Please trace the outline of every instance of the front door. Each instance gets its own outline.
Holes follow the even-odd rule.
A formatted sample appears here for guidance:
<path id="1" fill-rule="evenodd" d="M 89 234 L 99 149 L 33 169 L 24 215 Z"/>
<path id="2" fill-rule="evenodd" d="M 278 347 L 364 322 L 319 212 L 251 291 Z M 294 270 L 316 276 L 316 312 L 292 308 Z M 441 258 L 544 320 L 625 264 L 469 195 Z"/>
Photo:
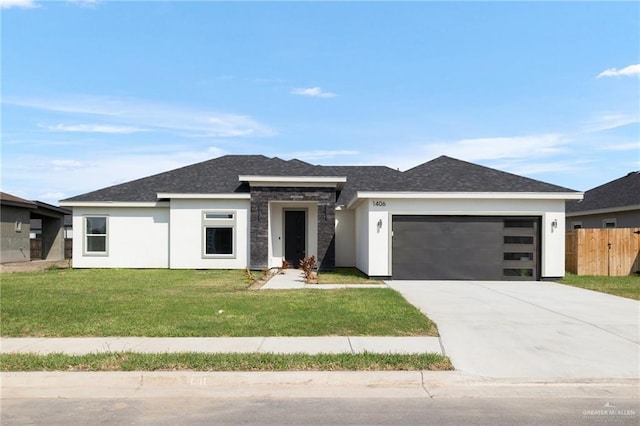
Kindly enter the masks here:
<path id="1" fill-rule="evenodd" d="M 285 217 L 284 248 L 285 258 L 293 268 L 298 268 L 299 262 L 302 259 L 306 256 L 306 212 L 301 210 L 285 210 Z"/>

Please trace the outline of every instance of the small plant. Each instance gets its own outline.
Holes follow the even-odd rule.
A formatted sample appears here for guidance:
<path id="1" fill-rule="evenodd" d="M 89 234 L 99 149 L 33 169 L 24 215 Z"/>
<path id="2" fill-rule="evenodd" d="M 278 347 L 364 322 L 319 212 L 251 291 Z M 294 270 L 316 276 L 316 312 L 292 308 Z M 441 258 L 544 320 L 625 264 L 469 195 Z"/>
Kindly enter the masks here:
<path id="1" fill-rule="evenodd" d="M 290 264 L 286 259 L 283 259 L 281 269 L 284 270 L 289 269 L 291 265 Z"/>
<path id="2" fill-rule="evenodd" d="M 271 271 L 267 268 L 263 268 L 261 272 L 261 280 L 265 281 L 269 278 L 270 272 Z"/>
<path id="3" fill-rule="evenodd" d="M 250 283 L 252 283 L 257 280 L 249 268 L 247 268 L 249 267 L 245 268 L 245 275 L 247 279 Z"/>
<path id="4" fill-rule="evenodd" d="M 299 261 L 299 267 L 303 272 L 305 276 L 305 279 L 307 283 L 317 282 L 318 277 L 315 271 L 316 267 L 316 260 L 314 255 L 304 258 Z"/>

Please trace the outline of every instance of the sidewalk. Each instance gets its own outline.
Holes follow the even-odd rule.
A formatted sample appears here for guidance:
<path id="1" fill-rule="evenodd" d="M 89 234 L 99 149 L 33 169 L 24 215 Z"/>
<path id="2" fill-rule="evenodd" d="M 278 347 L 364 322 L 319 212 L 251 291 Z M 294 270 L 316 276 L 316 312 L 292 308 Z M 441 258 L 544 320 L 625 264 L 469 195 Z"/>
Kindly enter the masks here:
<path id="1" fill-rule="evenodd" d="M 387 288 L 386 284 L 306 284 L 302 271 L 298 269 L 284 269 L 277 274 L 270 278 L 268 282 L 260 289 L 263 290 L 302 289 L 327 289 L 350 288 Z"/>
<path id="2" fill-rule="evenodd" d="M 102 352 L 171 353 L 180 352 L 229 353 L 281 353 L 285 354 L 300 353 L 310 354 L 329 353 L 394 353 L 399 354 L 434 353 L 442 354 L 439 338 L 422 336 L 416 337 L 337 336 L 319 336 L 315 337 L 204 337 L 182 338 L 124 337 L 44 338 L 0 338 L 0 353 L 37 353 L 41 354 L 62 353 L 77 355 Z"/>

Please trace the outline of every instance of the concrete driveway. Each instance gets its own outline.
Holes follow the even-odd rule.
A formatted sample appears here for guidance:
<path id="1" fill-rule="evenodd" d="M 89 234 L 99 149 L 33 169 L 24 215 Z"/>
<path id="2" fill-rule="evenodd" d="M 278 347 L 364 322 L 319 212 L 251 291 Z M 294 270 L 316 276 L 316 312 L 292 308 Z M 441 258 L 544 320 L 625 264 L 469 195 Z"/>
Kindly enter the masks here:
<path id="1" fill-rule="evenodd" d="M 623 298 L 549 282 L 427 281 L 387 281 L 388 285 L 401 293 L 404 297 L 437 323 L 445 353 L 450 357 L 456 369 L 475 375 L 499 378 L 565 379 L 640 378 L 640 302 Z"/>

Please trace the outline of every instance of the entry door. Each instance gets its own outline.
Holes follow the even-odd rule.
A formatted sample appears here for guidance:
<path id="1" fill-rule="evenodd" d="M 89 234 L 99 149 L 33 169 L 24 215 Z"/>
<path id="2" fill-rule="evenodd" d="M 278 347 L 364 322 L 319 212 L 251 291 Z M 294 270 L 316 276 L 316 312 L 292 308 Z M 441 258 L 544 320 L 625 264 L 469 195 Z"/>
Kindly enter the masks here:
<path id="1" fill-rule="evenodd" d="M 285 246 L 284 248 L 285 258 L 293 268 L 298 268 L 299 262 L 302 259 L 306 256 L 306 212 L 301 210 L 285 210 L 285 232 L 284 238 Z"/>

